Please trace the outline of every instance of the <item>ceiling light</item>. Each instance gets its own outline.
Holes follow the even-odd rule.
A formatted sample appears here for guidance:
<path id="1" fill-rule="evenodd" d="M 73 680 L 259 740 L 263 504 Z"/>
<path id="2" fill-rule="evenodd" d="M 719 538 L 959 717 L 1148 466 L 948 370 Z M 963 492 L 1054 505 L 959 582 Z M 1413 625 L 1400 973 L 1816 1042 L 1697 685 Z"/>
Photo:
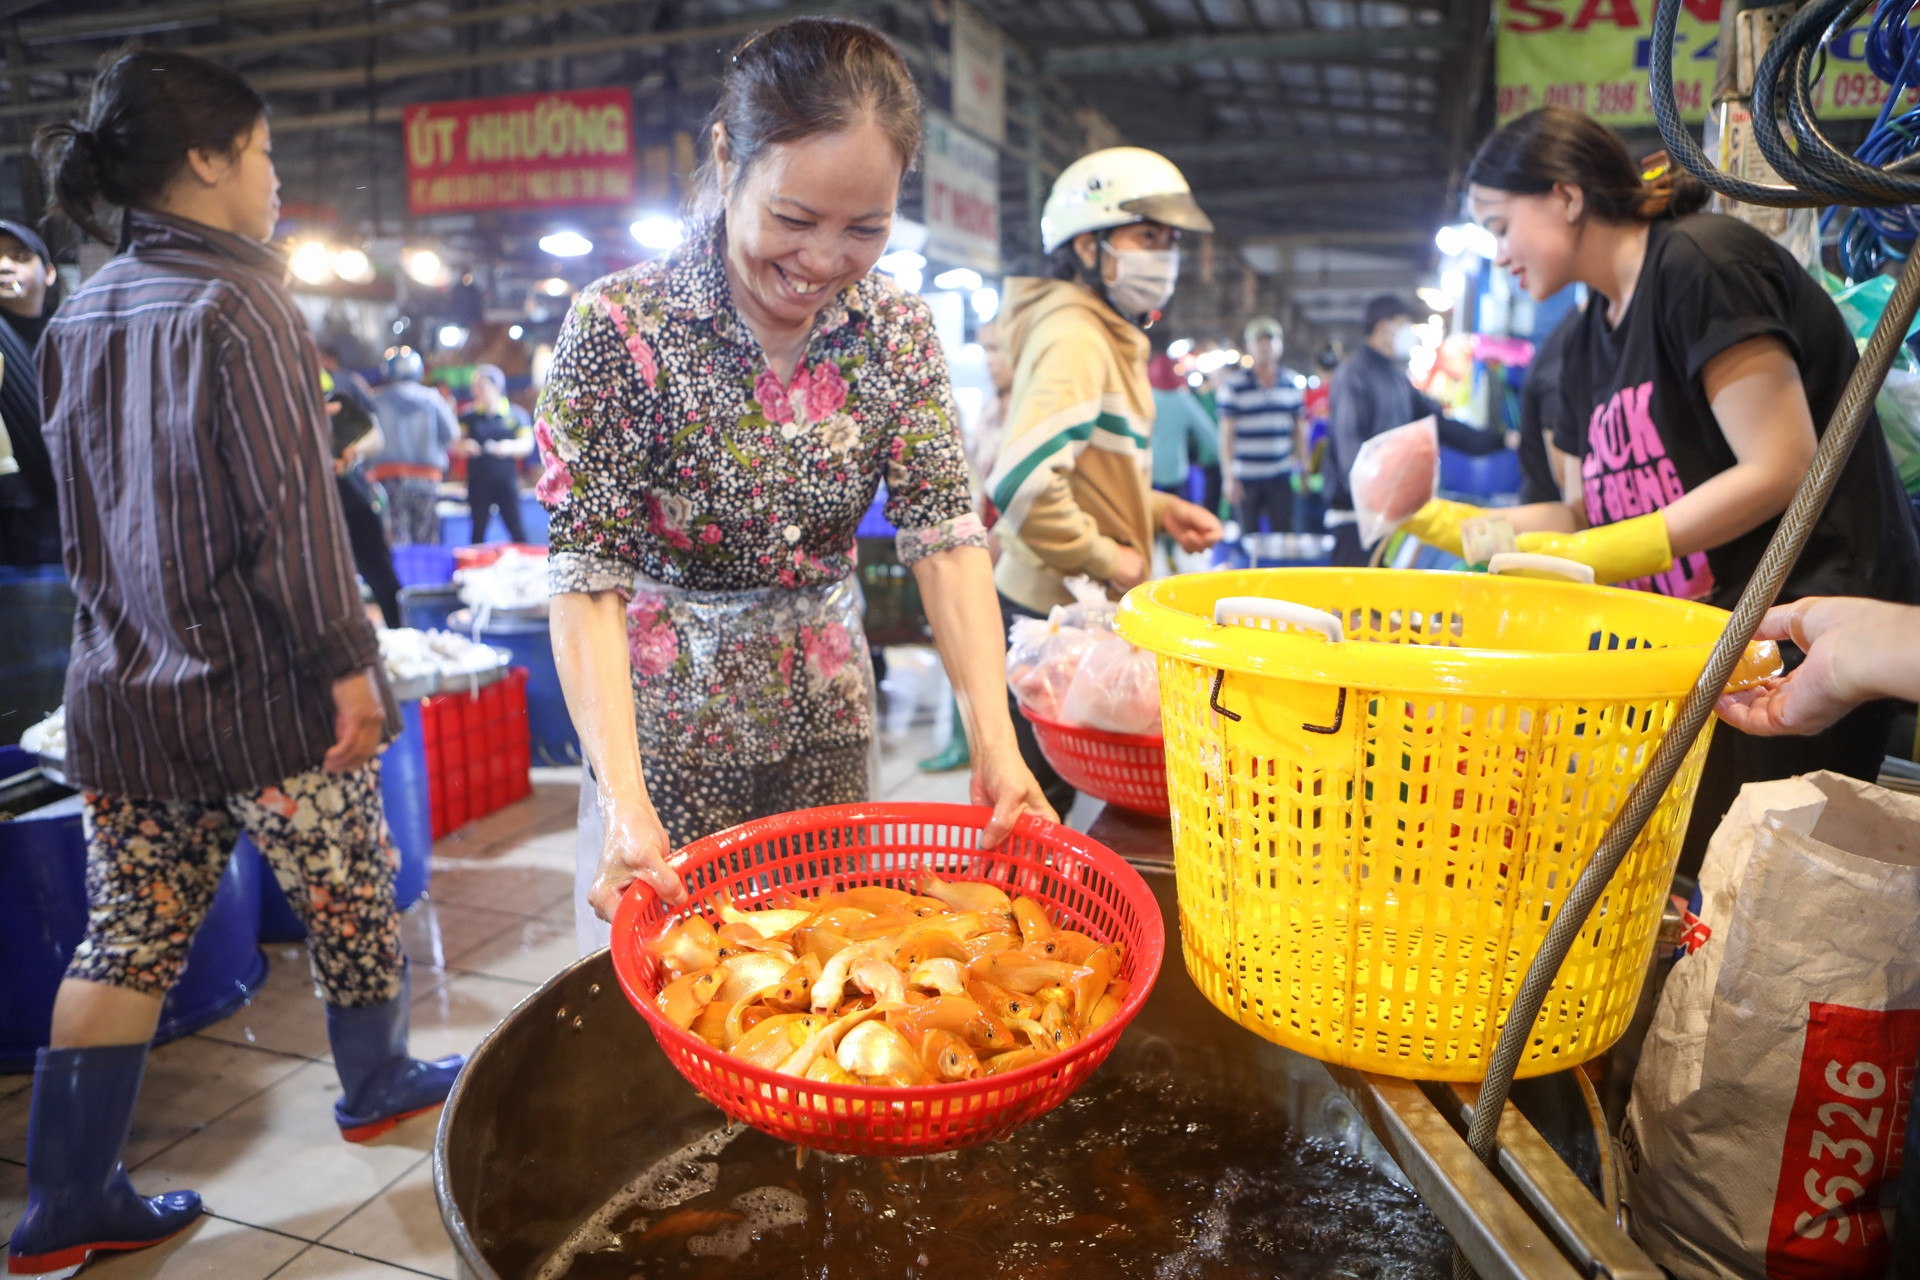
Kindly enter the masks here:
<path id="1" fill-rule="evenodd" d="M 919 253 L 909 250 L 898 250 L 882 256 L 876 264 L 879 269 L 899 278 L 902 272 L 911 271 L 917 274 L 928 264 L 926 258 Z"/>
<path id="2" fill-rule="evenodd" d="M 1191 340 L 1182 338 L 1171 342 L 1167 348 L 1167 355 L 1171 358 L 1177 360 L 1187 355 L 1193 349 Z"/>
<path id="3" fill-rule="evenodd" d="M 1490 261 L 1496 259 L 1498 252 L 1498 244 L 1496 239 L 1489 231 L 1475 223 L 1464 223 L 1441 227 L 1435 234 L 1435 244 L 1442 254 L 1451 257 L 1467 254 L 1473 254 Z"/>
<path id="4" fill-rule="evenodd" d="M 438 339 L 441 346 L 450 350 L 459 348 L 465 345 L 468 335 L 467 330 L 459 325 L 448 324 L 441 327 L 438 332 Z"/>
<path id="5" fill-rule="evenodd" d="M 439 287 L 447 281 L 447 271 L 438 254 L 429 249 L 412 249 L 403 251 L 401 258 L 402 269 L 409 278 L 420 284 L 430 287 Z"/>
<path id="6" fill-rule="evenodd" d="M 556 298 L 568 296 L 573 288 L 564 278 L 556 276 L 541 280 L 535 287 L 539 292 L 547 296 Z"/>
<path id="7" fill-rule="evenodd" d="M 1431 309 L 1437 311 L 1446 311 L 1452 308 L 1454 301 L 1451 297 L 1439 289 L 1428 286 L 1422 286 L 1415 291 L 1420 301 Z"/>
<path id="8" fill-rule="evenodd" d="M 367 284 L 375 278 L 375 272 L 369 257 L 359 249 L 347 248 L 339 250 L 333 254 L 332 265 L 334 272 L 342 279 L 355 284 Z"/>
<path id="9" fill-rule="evenodd" d="M 990 286 L 983 286 L 973 291 L 971 298 L 973 308 L 980 322 L 985 323 L 993 320 L 997 314 L 1001 303 L 1001 298 L 998 290 Z"/>
<path id="10" fill-rule="evenodd" d="M 563 230 L 542 237 L 539 242 L 539 246 L 542 251 L 556 257 L 569 258 L 582 256 L 591 252 L 594 246 L 591 240 L 574 230 Z"/>
<path id="11" fill-rule="evenodd" d="M 331 254 L 324 244 L 312 240 L 298 245 L 289 257 L 289 269 L 296 278 L 309 285 L 322 285 L 335 279 L 335 270 Z"/>
<path id="12" fill-rule="evenodd" d="M 948 270 L 935 277 L 934 284 L 938 289 L 970 291 L 979 290 L 983 284 L 983 279 L 978 273 L 968 268 L 961 267 Z"/>
<path id="13" fill-rule="evenodd" d="M 520 325 L 511 325 L 508 331 L 509 338 L 516 341 L 521 339 L 524 335 L 524 328 Z"/>
<path id="14" fill-rule="evenodd" d="M 630 234 L 644 248 L 657 251 L 667 251 L 676 247 L 683 241 L 683 234 L 680 224 L 677 220 L 660 215 L 646 215 L 630 225 Z"/>
<path id="15" fill-rule="evenodd" d="M 1468 289 L 1466 272 L 1456 269 L 1449 269 L 1441 274 L 1441 290 L 1451 298 L 1464 299 Z"/>

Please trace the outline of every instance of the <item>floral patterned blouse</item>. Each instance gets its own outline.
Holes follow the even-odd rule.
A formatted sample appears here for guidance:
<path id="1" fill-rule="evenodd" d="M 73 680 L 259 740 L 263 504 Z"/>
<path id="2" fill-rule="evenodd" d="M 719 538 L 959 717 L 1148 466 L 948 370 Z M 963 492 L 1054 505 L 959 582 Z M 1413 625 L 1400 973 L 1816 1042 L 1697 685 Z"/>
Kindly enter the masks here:
<path id="1" fill-rule="evenodd" d="M 985 546 L 985 533 L 974 513 L 946 363 L 925 302 L 871 273 L 824 305 L 793 376 L 784 385 L 732 304 L 717 222 L 704 225 L 668 258 L 600 279 L 579 294 L 561 332 L 535 424 L 545 468 L 535 492 L 551 513 L 549 577 L 553 593 L 617 590 L 627 597 L 643 748 L 665 749 L 690 763 L 723 755 L 743 763 L 767 763 L 809 745 L 842 745 L 871 736 L 869 697 L 841 602 L 856 562 L 855 531 L 884 477 L 900 559 L 907 564 L 955 546 Z M 751 615 L 717 607 L 733 592 L 787 589 Z"/>

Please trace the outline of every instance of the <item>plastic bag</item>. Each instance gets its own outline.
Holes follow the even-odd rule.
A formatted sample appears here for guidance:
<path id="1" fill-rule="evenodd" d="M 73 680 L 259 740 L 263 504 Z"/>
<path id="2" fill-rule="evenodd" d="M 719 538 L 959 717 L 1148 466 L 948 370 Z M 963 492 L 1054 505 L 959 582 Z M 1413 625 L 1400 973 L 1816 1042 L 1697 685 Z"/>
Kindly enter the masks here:
<path id="1" fill-rule="evenodd" d="M 1063 584 L 1076 599 L 1072 605 L 1055 606 L 1050 613 L 1050 620 L 1054 625 L 1111 631 L 1118 605 L 1110 599 L 1104 585 L 1085 575 L 1066 578 Z"/>
<path id="2" fill-rule="evenodd" d="M 1155 656 L 1116 636 L 1099 641 L 1086 651 L 1068 688 L 1059 718 L 1063 723 L 1129 735 L 1158 735 L 1160 731 L 1160 701 Z"/>
<path id="3" fill-rule="evenodd" d="M 1020 633 L 1024 622 L 1032 625 L 1023 634 L 1011 634 L 1008 664 L 1009 686 L 1022 706 L 1049 720 L 1060 720 L 1063 701 L 1085 655 L 1100 640 L 1111 633 L 1055 624 L 1052 620 L 1022 619 L 1016 621 L 1012 633 Z M 1041 628 L 1043 636 L 1030 628 Z"/>
<path id="4" fill-rule="evenodd" d="M 1362 544 L 1371 546 L 1390 533 L 1433 498 L 1438 483 L 1440 460 L 1436 418 L 1430 416 L 1382 433 L 1363 443 L 1350 470 L 1349 479 Z"/>

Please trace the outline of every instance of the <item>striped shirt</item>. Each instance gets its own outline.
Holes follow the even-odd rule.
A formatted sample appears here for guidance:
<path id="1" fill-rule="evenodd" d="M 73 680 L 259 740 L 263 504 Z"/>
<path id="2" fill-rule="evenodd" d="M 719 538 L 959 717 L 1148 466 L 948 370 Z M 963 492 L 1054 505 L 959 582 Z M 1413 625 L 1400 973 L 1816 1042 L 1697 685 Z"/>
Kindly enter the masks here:
<path id="1" fill-rule="evenodd" d="M 1302 410 L 1304 394 L 1300 379 L 1290 369 L 1279 367 L 1272 387 L 1262 386 L 1251 368 L 1237 371 L 1224 380 L 1219 397 L 1219 410 L 1224 420 L 1230 417 L 1233 427 L 1233 475 L 1243 481 L 1269 480 L 1285 474 L 1290 468 L 1294 451 L 1296 423 Z"/>
<path id="2" fill-rule="evenodd" d="M 378 646 L 359 599 L 332 473 L 316 353 L 284 284 L 284 260 L 257 242 L 192 222 L 134 208 L 124 214 L 121 250 L 65 304 L 44 335 L 40 355 L 48 443 L 61 496 L 64 561 L 78 599 L 66 691 L 69 776 L 85 790 L 151 799 L 210 799 L 263 787 L 318 766 L 335 738 L 331 682 L 377 663 Z M 397 728 L 397 710 L 385 692 L 390 732 Z"/>

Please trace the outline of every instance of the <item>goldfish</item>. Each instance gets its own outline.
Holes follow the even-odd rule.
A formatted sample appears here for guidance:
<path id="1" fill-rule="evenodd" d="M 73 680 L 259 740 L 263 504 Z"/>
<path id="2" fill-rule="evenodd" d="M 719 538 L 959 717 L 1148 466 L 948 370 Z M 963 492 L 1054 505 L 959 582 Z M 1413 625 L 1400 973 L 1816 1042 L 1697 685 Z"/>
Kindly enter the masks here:
<path id="1" fill-rule="evenodd" d="M 1122 947 L 1053 921 L 1042 904 L 989 884 L 922 873 L 907 886 L 863 885 L 812 896 L 780 888 L 744 910 L 726 894 L 716 903 L 718 921 L 691 915 L 648 944 L 666 981 L 654 1001 L 665 1017 L 733 1056 L 769 1070 L 824 1084 L 859 1084 L 901 1088 L 1004 1074 L 1063 1052 L 1117 1016 L 1129 992 Z"/>

